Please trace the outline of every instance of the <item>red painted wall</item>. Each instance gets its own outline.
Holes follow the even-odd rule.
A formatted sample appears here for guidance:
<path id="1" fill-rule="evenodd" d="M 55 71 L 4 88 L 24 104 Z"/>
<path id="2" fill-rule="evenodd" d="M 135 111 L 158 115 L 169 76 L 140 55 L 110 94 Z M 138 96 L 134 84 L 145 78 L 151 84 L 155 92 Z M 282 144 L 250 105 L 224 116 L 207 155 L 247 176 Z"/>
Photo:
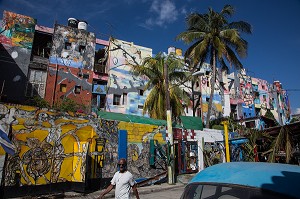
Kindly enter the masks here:
<path id="1" fill-rule="evenodd" d="M 79 104 L 83 104 L 86 106 L 90 106 L 91 104 L 92 92 L 92 88 L 93 72 L 89 70 L 76 68 L 53 64 L 49 64 L 48 70 L 45 99 L 47 101 L 52 105 L 56 103 L 60 103 L 63 98 L 65 97 L 69 98 L 73 100 Z M 61 85 L 65 83 L 66 87 L 65 92 L 61 92 Z M 75 93 L 76 86 L 81 86 L 80 93 Z"/>

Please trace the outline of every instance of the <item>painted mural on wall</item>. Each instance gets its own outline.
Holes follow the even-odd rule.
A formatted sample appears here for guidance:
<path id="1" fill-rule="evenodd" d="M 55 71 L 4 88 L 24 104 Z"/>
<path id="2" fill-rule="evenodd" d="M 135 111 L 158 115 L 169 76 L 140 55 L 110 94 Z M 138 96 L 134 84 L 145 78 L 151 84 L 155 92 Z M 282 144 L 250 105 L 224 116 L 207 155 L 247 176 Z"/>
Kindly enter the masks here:
<path id="1" fill-rule="evenodd" d="M 0 42 L 6 46 L 9 47 L 18 47 L 27 49 L 31 49 L 32 47 L 33 40 L 35 28 L 36 20 L 30 17 L 22 15 L 7 11 L 4 11 L 3 16 L 1 29 Z"/>
<path id="2" fill-rule="evenodd" d="M 242 101 L 242 114 L 241 118 L 251 118 L 256 116 L 255 110 L 254 99 L 254 95 L 252 81 L 252 77 L 246 75 L 245 71 L 240 71 L 242 72 L 238 74 L 239 82 L 239 96 L 241 97 Z"/>
<path id="3" fill-rule="evenodd" d="M 126 130 L 128 134 L 128 144 L 127 149 L 128 165 L 135 178 L 148 177 L 152 177 L 157 174 L 161 174 L 165 168 L 151 167 L 149 162 L 150 152 L 150 140 L 154 140 L 161 145 L 165 145 L 165 136 L 162 128 L 154 125 L 140 124 L 110 120 L 98 119 L 88 115 L 75 115 L 67 113 L 60 113 L 47 110 L 41 110 L 35 107 L 0 104 L 0 124 L 11 129 L 10 134 L 13 143 L 16 149 L 14 155 L 8 155 L 7 163 L 5 167 L 5 186 L 24 185 L 39 185 L 62 182 L 85 182 L 86 178 L 111 178 L 117 169 L 118 153 L 118 130 Z M 0 150 L 2 158 L 5 155 L 4 151 Z"/>
<path id="4" fill-rule="evenodd" d="M 153 125 L 131 123 L 129 122 L 112 121 L 101 119 L 99 127 L 99 136 L 106 140 L 105 145 L 104 152 L 104 156 L 105 161 L 102 168 L 105 172 L 101 173 L 103 178 L 111 177 L 117 169 L 118 153 L 118 130 L 126 130 L 128 135 L 127 158 L 128 164 L 128 168 L 134 176 L 135 178 L 139 178 L 152 177 L 163 172 L 165 168 L 151 167 L 149 162 L 150 156 L 150 139 L 154 140 L 161 145 L 165 145 L 166 143 L 165 135 L 163 135 L 161 127 Z M 158 160 L 157 165 L 161 164 L 164 166 L 163 160 Z"/>
<path id="5" fill-rule="evenodd" d="M 201 81 L 202 104 L 202 112 L 205 119 L 208 111 L 208 105 L 210 96 L 211 84 L 211 70 L 209 65 L 205 65 L 201 67 L 206 71 L 206 74 L 200 77 Z M 223 102 L 224 93 L 224 89 L 221 85 L 220 83 L 220 79 L 217 79 L 215 84 L 215 88 L 213 97 L 213 101 L 211 115 L 211 119 L 219 118 L 219 117 L 223 115 L 223 108 L 224 100 Z"/>
<path id="6" fill-rule="evenodd" d="M 7 52 L 16 63 L 22 71 L 24 75 L 27 75 L 31 52 L 33 41 L 35 29 L 36 20 L 30 17 L 7 11 L 4 11 L 3 14 L 2 24 L 0 28 L 0 43 L 3 45 Z"/>
<path id="7" fill-rule="evenodd" d="M 55 102 L 60 101 L 57 99 L 62 99 L 68 97 L 73 99 L 80 104 L 89 104 L 91 99 L 90 93 L 92 92 L 92 75 L 85 70 L 81 70 L 74 68 L 62 66 L 52 66 L 48 67 L 49 72 L 47 79 L 47 90 L 52 91 L 50 90 L 56 89 Z M 54 94 L 51 92 L 46 92 L 46 97 L 51 103 Z M 64 89 L 61 88 L 61 84 L 65 85 Z M 83 77 L 85 73 L 88 77 Z M 79 99 L 78 96 L 82 96 Z M 54 87 L 56 84 L 56 88 Z M 75 89 L 78 88 L 78 90 Z"/>
<path id="8" fill-rule="evenodd" d="M 77 68 L 81 68 L 89 70 L 92 70 L 94 65 L 95 49 L 95 34 L 87 31 L 67 26 L 60 25 L 56 24 L 55 26 L 53 38 L 53 43 L 49 59 L 51 64 L 57 64 L 65 66 L 69 66 Z"/>
<path id="9" fill-rule="evenodd" d="M 26 106 L 11 106 L 0 104 L 2 123 L 8 123 L 4 121 L 8 118 L 10 112 L 14 109 L 14 116 L 15 120 L 11 123 L 11 131 L 12 141 L 16 147 L 16 152 L 14 156 L 8 155 L 7 164 L 5 168 L 5 186 L 12 186 L 19 182 L 19 185 L 37 185 L 69 181 L 72 182 L 84 182 L 85 180 L 87 158 L 92 146 L 95 145 L 96 127 L 97 122 L 88 117 L 76 117 L 66 114 L 57 113 Z"/>
<path id="10" fill-rule="evenodd" d="M 36 20 L 30 17 L 18 14 L 12 12 L 4 11 L 3 14 L 3 19 L 0 28 L 0 48 L 1 52 L 0 69 L 1 71 L 0 82 L 4 89 L 3 90 L 2 95 L 9 96 L 9 100 L 16 101 L 24 101 L 24 92 L 27 82 L 28 66 L 30 62 L 31 51 L 33 42 Z"/>
<path id="11" fill-rule="evenodd" d="M 148 80 L 144 77 L 138 76 L 140 77 L 134 76 L 131 72 L 131 64 L 141 63 L 144 57 L 152 56 L 152 51 L 151 49 L 135 45 L 131 43 L 115 39 L 110 41 L 108 62 L 109 74 L 108 87 L 109 85 L 106 106 L 107 110 L 114 112 L 118 112 L 137 115 L 142 115 L 142 108 L 147 95 L 149 91 L 145 91 L 144 87 Z"/>
<path id="12" fill-rule="evenodd" d="M 205 141 L 203 150 L 204 162 L 204 166 L 205 168 L 211 166 L 215 164 L 222 163 L 224 158 L 224 148 L 221 143 L 213 142 L 215 143 L 210 142 L 206 142 Z"/>

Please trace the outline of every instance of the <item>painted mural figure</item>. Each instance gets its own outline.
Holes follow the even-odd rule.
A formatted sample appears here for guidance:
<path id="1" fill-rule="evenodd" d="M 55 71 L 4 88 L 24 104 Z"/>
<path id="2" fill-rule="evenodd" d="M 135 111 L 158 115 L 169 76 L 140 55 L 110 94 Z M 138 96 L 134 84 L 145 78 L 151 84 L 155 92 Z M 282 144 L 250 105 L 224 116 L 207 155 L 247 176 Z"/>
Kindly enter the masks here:
<path id="1" fill-rule="evenodd" d="M 111 183 L 101 194 L 99 198 L 99 199 L 103 198 L 104 195 L 108 193 L 115 187 L 115 198 L 120 199 L 126 199 L 130 198 L 130 191 L 132 187 L 133 192 L 135 195 L 137 199 L 139 199 L 139 195 L 137 189 L 136 183 L 133 179 L 133 175 L 127 170 L 127 163 L 126 159 L 122 158 L 121 158 L 118 163 L 119 171 L 116 172 L 113 177 L 111 181 Z"/>

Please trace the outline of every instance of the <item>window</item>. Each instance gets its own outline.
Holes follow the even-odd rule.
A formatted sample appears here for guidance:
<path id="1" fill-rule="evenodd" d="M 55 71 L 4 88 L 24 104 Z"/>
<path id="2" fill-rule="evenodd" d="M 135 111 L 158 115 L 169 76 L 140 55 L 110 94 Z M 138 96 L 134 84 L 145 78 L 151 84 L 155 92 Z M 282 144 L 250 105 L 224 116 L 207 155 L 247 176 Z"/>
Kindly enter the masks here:
<path id="1" fill-rule="evenodd" d="M 71 48 L 71 43 L 69 42 L 65 42 L 65 48 L 66 50 L 70 50 Z"/>
<path id="2" fill-rule="evenodd" d="M 100 108 L 104 108 L 105 107 L 106 95 L 100 95 Z"/>
<path id="3" fill-rule="evenodd" d="M 89 79 L 89 74 L 83 74 L 83 79 Z"/>
<path id="4" fill-rule="evenodd" d="M 60 84 L 60 92 L 64 92 L 65 93 L 67 89 L 66 88 L 66 84 Z"/>
<path id="5" fill-rule="evenodd" d="M 81 55 L 83 54 L 85 50 L 85 46 L 81 45 L 79 47 L 79 51 Z"/>
<path id="6" fill-rule="evenodd" d="M 120 103 L 121 95 L 118 95 L 114 94 L 113 101 L 113 105 L 120 105 Z"/>
<path id="7" fill-rule="evenodd" d="M 94 107 L 98 106 L 97 105 L 97 95 L 93 94 L 92 97 L 91 105 Z"/>
<path id="8" fill-rule="evenodd" d="M 126 105 L 127 105 L 127 93 L 123 93 L 123 103 L 121 104 Z"/>
<path id="9" fill-rule="evenodd" d="M 80 94 L 81 90 L 81 86 L 75 86 L 75 90 L 74 88 L 75 92 L 75 94 Z"/>
<path id="10" fill-rule="evenodd" d="M 139 95 L 143 96 L 144 92 L 144 90 L 140 89 L 139 91 Z"/>
<path id="11" fill-rule="evenodd" d="M 138 109 L 143 109 L 143 105 L 138 105 Z"/>

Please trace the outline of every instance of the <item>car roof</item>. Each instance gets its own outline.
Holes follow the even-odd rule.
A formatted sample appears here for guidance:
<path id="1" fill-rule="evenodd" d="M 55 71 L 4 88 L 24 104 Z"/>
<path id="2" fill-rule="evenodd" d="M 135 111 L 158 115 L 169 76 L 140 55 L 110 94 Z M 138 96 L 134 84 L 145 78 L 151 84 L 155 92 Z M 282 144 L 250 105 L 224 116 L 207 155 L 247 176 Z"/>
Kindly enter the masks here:
<path id="1" fill-rule="evenodd" d="M 293 196 L 298 198 L 300 195 L 300 166 L 294 165 L 274 163 L 254 162 L 231 162 L 229 163 L 223 163 L 214 165 L 204 169 L 198 173 L 193 177 L 189 183 L 199 182 L 206 183 L 213 183 L 232 184 L 249 186 L 254 187 L 261 188 Z"/>

